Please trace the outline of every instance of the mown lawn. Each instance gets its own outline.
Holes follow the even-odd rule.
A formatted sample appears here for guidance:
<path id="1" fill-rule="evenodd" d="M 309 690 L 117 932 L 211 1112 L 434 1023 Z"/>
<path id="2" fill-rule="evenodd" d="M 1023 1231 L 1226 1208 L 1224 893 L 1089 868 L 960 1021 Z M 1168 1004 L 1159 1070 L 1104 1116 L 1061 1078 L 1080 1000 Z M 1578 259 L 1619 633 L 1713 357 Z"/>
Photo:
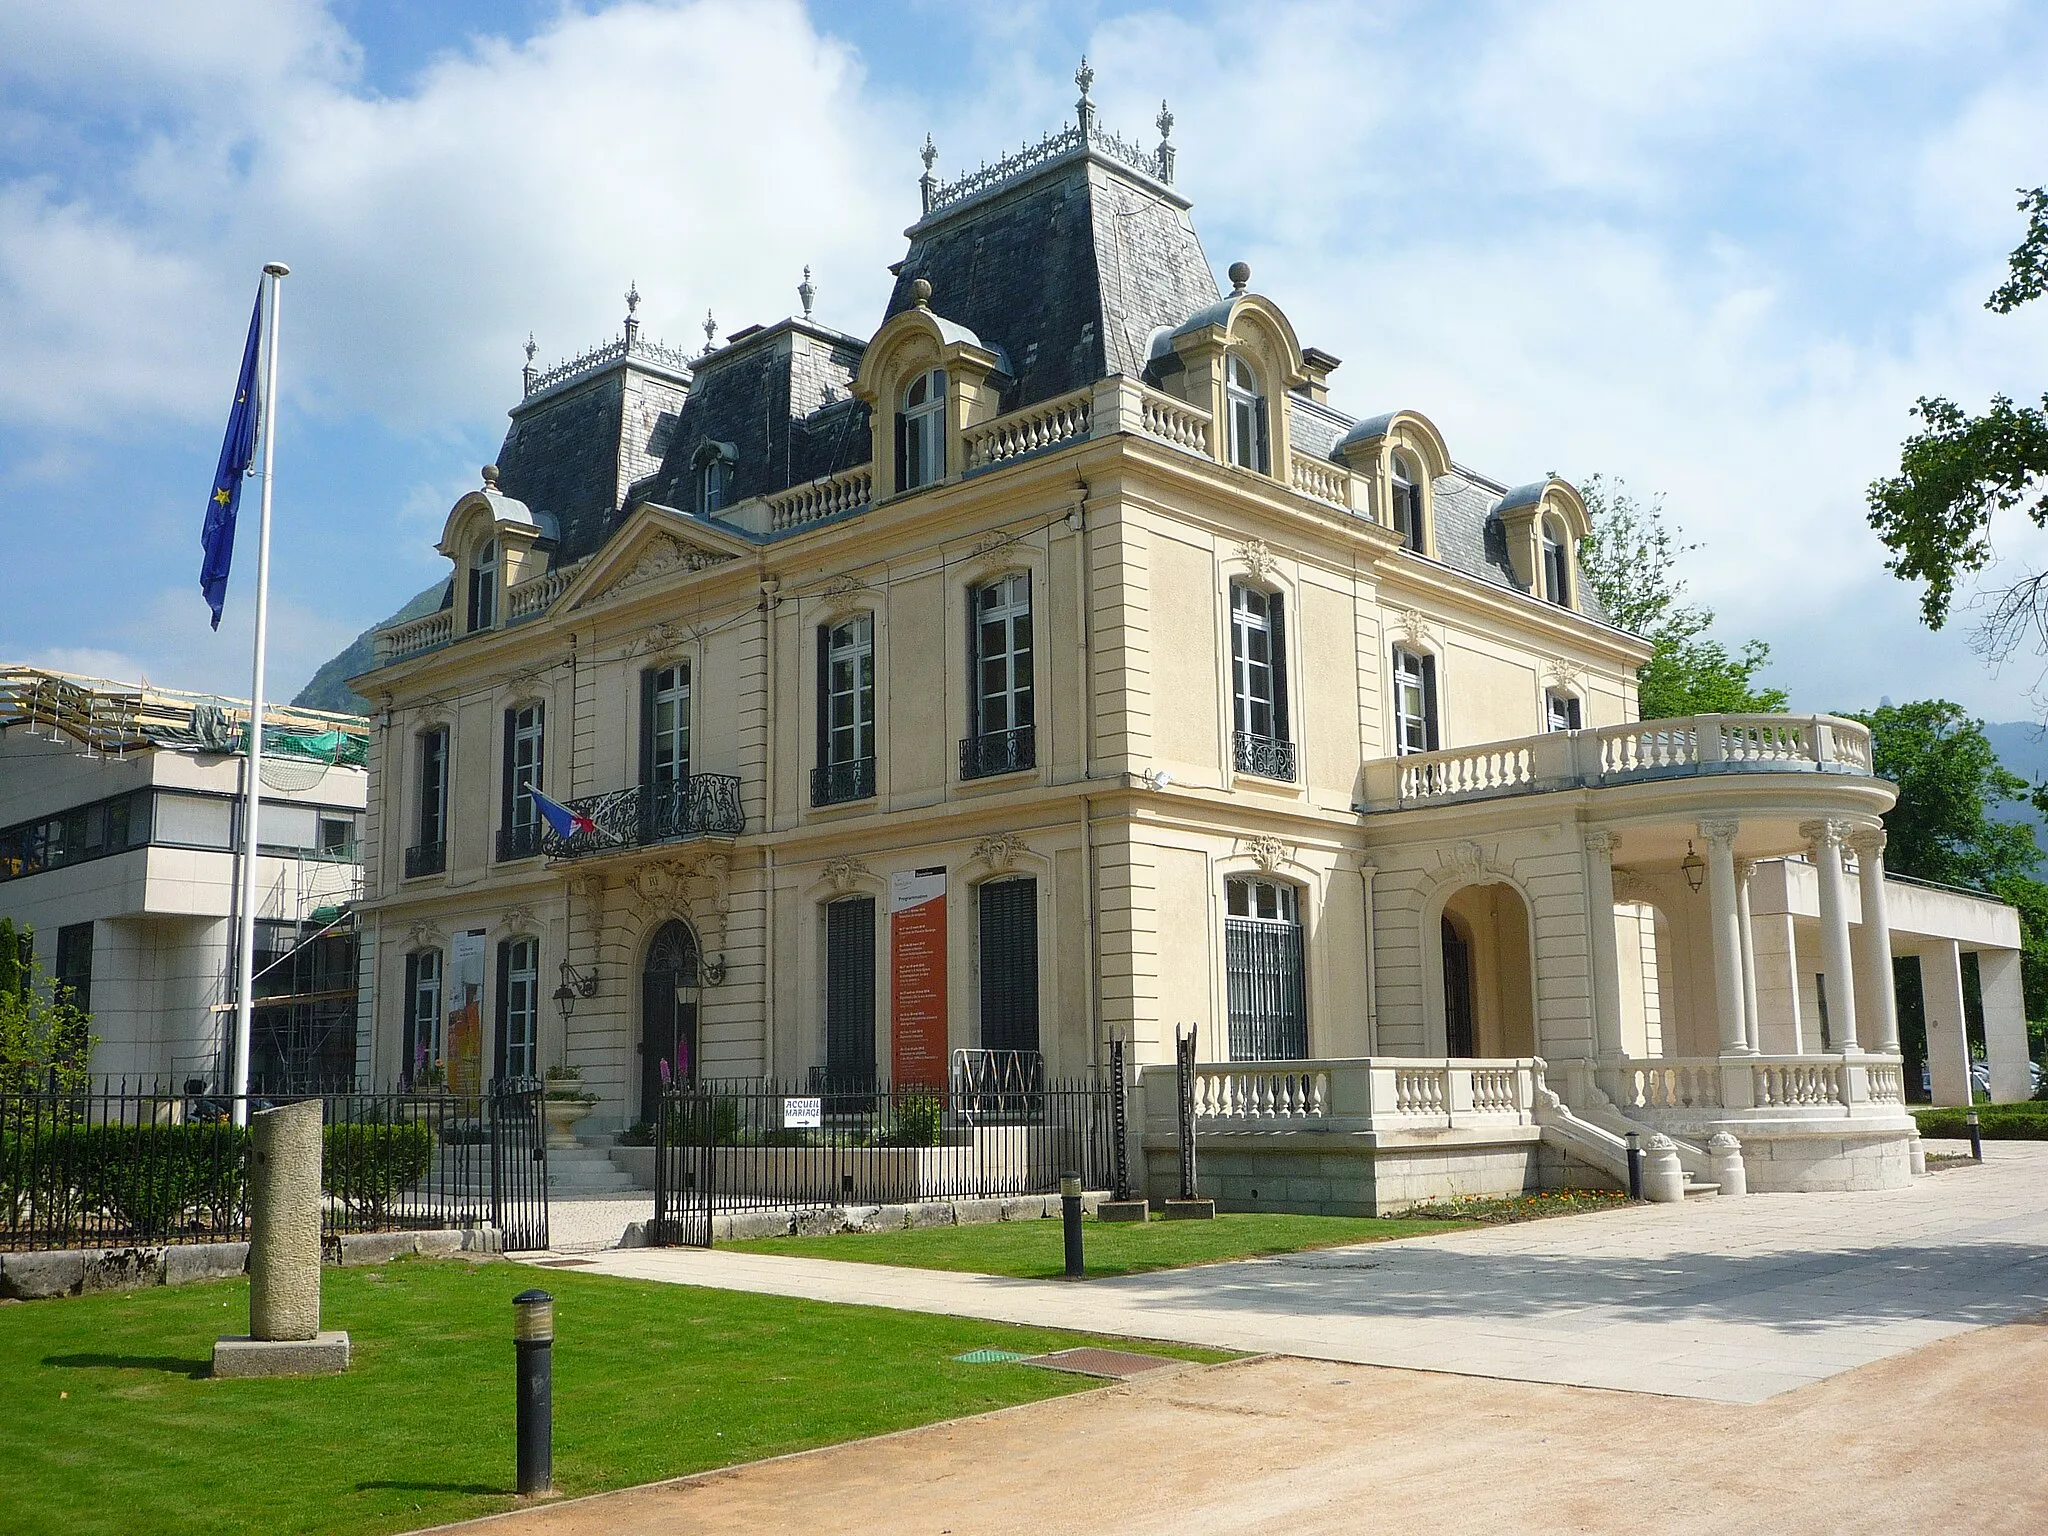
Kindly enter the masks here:
<path id="1" fill-rule="evenodd" d="M 2048 1101 L 2024 1101 L 2017 1103 L 1999 1104 L 1981 1103 L 1977 1105 L 1981 1138 L 1987 1140 L 2048 1140 Z M 1914 1116 L 1923 1137 L 1963 1139 L 1967 1137 L 1966 1108 L 1957 1106 L 1914 1110 Z"/>
<path id="2" fill-rule="evenodd" d="M 0 1529 L 12 1532 L 390 1532 L 497 1511 L 514 1505 L 512 1297 L 537 1283 L 557 1297 L 554 1464 L 557 1487 L 570 1495 L 624 1486 L 1086 1389 L 1086 1379 L 1024 1366 L 956 1364 L 950 1357 L 982 1347 L 1032 1354 L 1097 1340 L 1048 1330 L 540 1270 L 504 1263 L 411 1262 L 325 1273 L 323 1324 L 350 1331 L 355 1359 L 344 1377 L 214 1382 L 205 1375 L 214 1337 L 247 1330 L 245 1280 L 0 1306 Z M 1142 1351 L 1205 1360 L 1225 1355 L 1146 1343 Z"/>

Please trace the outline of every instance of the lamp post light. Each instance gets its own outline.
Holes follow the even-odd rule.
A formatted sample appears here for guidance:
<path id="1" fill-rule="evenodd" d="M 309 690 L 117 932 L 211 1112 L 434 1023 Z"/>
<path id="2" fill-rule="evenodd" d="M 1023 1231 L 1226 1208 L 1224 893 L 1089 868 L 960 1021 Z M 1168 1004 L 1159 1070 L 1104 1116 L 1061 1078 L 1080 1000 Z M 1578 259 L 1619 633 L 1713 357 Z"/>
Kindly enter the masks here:
<path id="1" fill-rule="evenodd" d="M 516 1376 L 517 1491 L 524 1496 L 552 1491 L 552 1344 L 554 1336 L 553 1300 L 548 1292 L 531 1288 L 513 1297 Z"/>

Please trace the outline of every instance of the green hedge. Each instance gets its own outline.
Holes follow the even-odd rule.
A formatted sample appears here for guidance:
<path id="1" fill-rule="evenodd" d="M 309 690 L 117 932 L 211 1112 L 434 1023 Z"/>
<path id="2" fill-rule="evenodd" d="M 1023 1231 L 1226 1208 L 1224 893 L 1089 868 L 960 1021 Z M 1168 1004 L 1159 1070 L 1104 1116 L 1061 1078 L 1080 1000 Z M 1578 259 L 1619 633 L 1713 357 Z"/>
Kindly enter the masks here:
<path id="1" fill-rule="evenodd" d="M 2048 1102 L 2028 1101 L 2018 1103 L 1977 1105 L 1980 1134 L 1986 1140 L 2048 1140 Z M 1967 1137 L 1966 1108 L 1957 1106 L 1915 1110 L 1914 1116 L 1923 1137 L 1962 1139 Z"/>
<path id="2" fill-rule="evenodd" d="M 431 1168 L 434 1142 L 431 1127 L 416 1122 L 327 1125 L 324 1129 L 322 1182 L 324 1190 L 359 1215 L 379 1221 L 394 1198 L 421 1181 Z"/>

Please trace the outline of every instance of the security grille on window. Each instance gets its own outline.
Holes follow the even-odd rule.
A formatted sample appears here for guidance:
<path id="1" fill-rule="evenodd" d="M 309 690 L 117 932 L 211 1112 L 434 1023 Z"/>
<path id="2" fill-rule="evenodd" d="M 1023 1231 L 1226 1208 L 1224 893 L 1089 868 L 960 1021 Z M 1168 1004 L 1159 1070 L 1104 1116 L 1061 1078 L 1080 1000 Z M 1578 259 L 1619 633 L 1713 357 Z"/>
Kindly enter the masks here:
<path id="1" fill-rule="evenodd" d="M 1546 518 L 1542 524 L 1542 569 L 1544 596 L 1547 601 L 1562 606 L 1570 606 L 1570 568 L 1569 555 L 1563 532 L 1554 519 Z"/>
<path id="2" fill-rule="evenodd" d="M 939 482 L 945 474 L 947 380 L 944 370 L 934 369 L 916 378 L 905 391 L 897 422 L 897 488 L 900 492 Z"/>
<path id="3" fill-rule="evenodd" d="M 1581 728 L 1581 703 L 1576 695 L 1553 689 L 1546 692 L 1546 728 L 1550 731 L 1575 731 Z"/>
<path id="4" fill-rule="evenodd" d="M 438 1067 L 442 1061 L 441 1020 L 442 954 L 437 948 L 408 953 L 405 998 L 404 1059 L 399 1075 L 409 1082 L 421 1073 Z"/>
<path id="5" fill-rule="evenodd" d="M 870 796 L 874 793 L 875 721 L 873 618 L 864 613 L 832 626 L 821 626 L 819 633 L 819 728 L 820 762 L 813 784 L 813 805 L 823 805 Z"/>
<path id="6" fill-rule="evenodd" d="M 963 777 L 973 777 L 1031 767 L 1035 762 L 1031 593 L 1029 573 L 1016 572 L 971 592 L 970 662 L 974 684 L 969 740 L 963 745 Z"/>
<path id="7" fill-rule="evenodd" d="M 642 672 L 642 745 L 641 784 L 657 794 L 671 792 L 690 777 L 691 731 L 691 676 L 686 663 Z"/>
<path id="8" fill-rule="evenodd" d="M 850 896 L 830 903 L 825 907 L 826 1077 L 831 1086 L 853 1090 L 874 1085 L 876 1074 L 875 1007 L 876 963 L 876 903 L 872 896 Z"/>
<path id="9" fill-rule="evenodd" d="M 1392 663 L 1397 754 L 1433 751 L 1439 746 L 1434 657 L 1397 647 L 1392 652 Z"/>
<path id="10" fill-rule="evenodd" d="M 1227 881 L 1225 926 L 1230 1059 L 1235 1060 L 1279 1060 L 1304 1058 L 1308 1055 L 1302 934 L 1298 913 L 1298 892 L 1291 884 L 1263 878 L 1234 878 Z"/>
<path id="11" fill-rule="evenodd" d="M 1394 530 L 1407 548 L 1420 553 L 1423 549 L 1422 497 L 1419 479 L 1407 458 L 1399 453 L 1392 457 L 1392 509 Z"/>
<path id="12" fill-rule="evenodd" d="M 1270 473 L 1270 463 L 1267 403 L 1252 367 L 1242 358 L 1234 354 L 1228 358 L 1226 370 L 1226 408 L 1228 420 L 1229 456 L 1231 464 L 1262 473 Z"/>
<path id="13" fill-rule="evenodd" d="M 542 762 L 544 711 L 539 701 L 505 712 L 504 764 L 501 797 L 502 827 L 499 854 L 501 860 L 525 857 L 539 852 L 540 813 L 529 791 L 542 784 Z"/>
<path id="14" fill-rule="evenodd" d="M 501 941 L 499 948 L 499 977 L 497 1019 L 497 1075 L 502 1078 L 522 1078 L 538 1076 L 539 967 L 537 939 L 529 937 Z"/>
<path id="15" fill-rule="evenodd" d="M 1289 741 L 1283 596 L 1243 583 L 1233 583 L 1230 591 L 1233 680 L 1234 756 L 1236 771 L 1292 781 L 1295 776 L 1294 751 Z"/>
<path id="16" fill-rule="evenodd" d="M 978 892 L 981 1029 L 981 1047 L 993 1051 L 1036 1052 L 1040 1049 L 1037 881 L 1029 877 L 984 882 Z"/>
<path id="17" fill-rule="evenodd" d="M 484 542 L 478 551 L 468 573 L 468 630 L 473 632 L 494 627 L 498 576 L 497 549 L 495 540 Z"/>

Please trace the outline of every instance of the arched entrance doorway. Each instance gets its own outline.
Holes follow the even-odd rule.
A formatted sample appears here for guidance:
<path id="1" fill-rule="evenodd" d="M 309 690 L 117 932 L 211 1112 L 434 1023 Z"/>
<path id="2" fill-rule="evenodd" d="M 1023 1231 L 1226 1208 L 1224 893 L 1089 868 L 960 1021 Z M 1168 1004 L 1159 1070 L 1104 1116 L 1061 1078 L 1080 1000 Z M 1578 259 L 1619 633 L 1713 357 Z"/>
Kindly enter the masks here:
<path id="1" fill-rule="evenodd" d="M 698 1070 L 697 990 L 699 983 L 698 948 L 692 931 L 681 920 L 669 920 L 658 929 L 648 949 L 641 976 L 641 1121 L 652 1123 L 658 1116 L 665 1062 L 674 1081 L 694 1080 Z"/>
<path id="2" fill-rule="evenodd" d="M 1439 931 L 1444 995 L 1445 1055 L 1456 1057 L 1524 1057 L 1536 1054 L 1534 991 L 1528 906 L 1512 886 L 1496 883 L 1460 888 L 1445 904 Z"/>

